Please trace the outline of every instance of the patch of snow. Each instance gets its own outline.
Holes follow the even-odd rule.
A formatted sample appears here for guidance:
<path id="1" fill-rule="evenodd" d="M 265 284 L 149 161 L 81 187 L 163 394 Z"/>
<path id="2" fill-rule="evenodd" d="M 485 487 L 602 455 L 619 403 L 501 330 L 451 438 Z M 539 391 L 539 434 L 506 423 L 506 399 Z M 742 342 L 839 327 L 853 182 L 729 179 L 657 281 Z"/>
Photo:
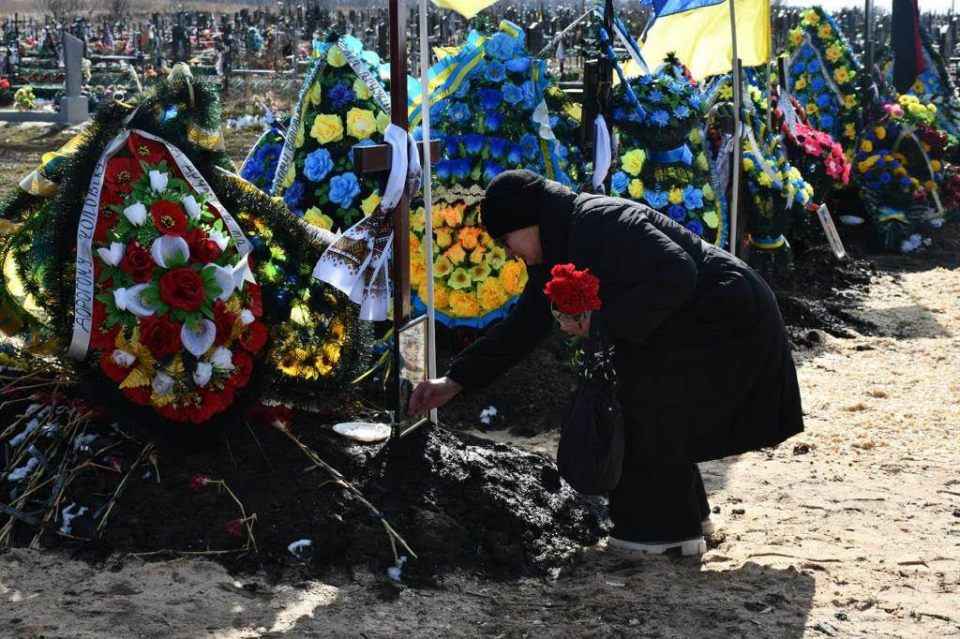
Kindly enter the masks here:
<path id="1" fill-rule="evenodd" d="M 86 507 L 82 506 L 77 507 L 77 504 L 72 502 L 70 505 L 63 509 L 62 514 L 62 524 L 60 528 L 61 534 L 69 535 L 72 534 L 72 520 L 84 514 L 89 510 Z"/>
<path id="2" fill-rule="evenodd" d="M 302 539 L 292 543 L 288 545 L 287 549 L 294 557 L 300 558 L 301 554 L 303 550 L 312 546 L 312 541 L 309 539 Z"/>
<path id="3" fill-rule="evenodd" d="M 495 417 L 497 416 L 498 412 L 497 408 L 493 406 L 489 406 L 489 407 L 482 410 L 480 414 L 480 422 L 485 425 L 490 425 Z"/>
<path id="4" fill-rule="evenodd" d="M 395 582 L 400 582 L 402 578 L 402 568 L 407 560 L 407 556 L 401 556 L 396 562 L 394 566 L 387 569 L 387 574 L 388 578 Z"/>
<path id="5" fill-rule="evenodd" d="M 26 463 L 25 465 L 10 471 L 6 479 L 10 482 L 18 482 L 24 479 L 36 468 L 39 463 L 37 459 L 31 457 Z"/>

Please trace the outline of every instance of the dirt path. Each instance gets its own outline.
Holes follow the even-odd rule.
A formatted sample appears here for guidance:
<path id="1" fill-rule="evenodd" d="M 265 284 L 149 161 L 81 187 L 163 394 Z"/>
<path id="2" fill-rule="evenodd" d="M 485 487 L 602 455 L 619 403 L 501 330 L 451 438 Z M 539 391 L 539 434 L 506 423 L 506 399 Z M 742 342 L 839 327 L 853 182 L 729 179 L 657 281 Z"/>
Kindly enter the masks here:
<path id="1" fill-rule="evenodd" d="M 23 637 L 268 637 L 394 636 L 415 631 L 417 636 L 754 636 L 758 637 L 889 636 L 933 637 L 960 636 L 960 297 L 960 270 L 937 269 L 882 277 L 855 313 L 879 326 L 879 336 L 838 339 L 822 336 L 818 346 L 797 353 L 809 430 L 777 450 L 704 465 L 707 486 L 725 524 L 702 563 L 655 558 L 629 559 L 601 547 L 586 550 L 580 561 L 550 579 L 495 582 L 461 574 L 439 577 L 436 589 L 410 589 L 386 584 L 381 575 L 358 573 L 316 582 L 270 585 L 257 578 L 231 577 L 217 564 L 196 558 L 154 563 L 113 558 L 102 568 L 58 555 L 19 549 L 0 556 L 0 635 Z M 544 452 L 553 450 L 553 438 L 544 436 L 524 442 Z"/>

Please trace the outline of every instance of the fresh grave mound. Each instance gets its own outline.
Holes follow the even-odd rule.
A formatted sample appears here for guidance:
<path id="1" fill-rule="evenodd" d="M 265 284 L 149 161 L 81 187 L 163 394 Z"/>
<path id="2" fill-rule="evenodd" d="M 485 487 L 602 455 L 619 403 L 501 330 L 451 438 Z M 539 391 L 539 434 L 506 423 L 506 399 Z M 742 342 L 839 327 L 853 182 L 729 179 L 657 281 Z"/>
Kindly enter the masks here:
<path id="1" fill-rule="evenodd" d="M 206 553 L 239 571 L 265 570 L 276 577 L 293 567 L 301 574 L 316 574 L 330 567 L 366 564 L 382 572 L 394 562 L 390 542 L 379 520 L 358 499 L 348 496 L 322 469 L 316 468 L 291 439 L 295 438 L 341 472 L 381 512 L 418 557 L 417 561 L 399 544 L 397 554 L 409 557 L 402 569 L 403 581 L 425 582 L 442 569 L 459 568 L 506 576 L 537 574 L 567 561 L 582 547 L 596 543 L 604 532 L 602 507 L 579 495 L 561 481 L 553 461 L 515 447 L 426 427 L 397 442 L 372 446 L 353 445 L 333 434 L 325 424 L 337 418 L 297 412 L 290 417 L 289 431 L 269 426 L 255 415 L 279 411 L 260 407 L 249 421 L 229 428 L 155 430 L 100 421 L 87 423 L 81 435 L 60 446 L 72 452 L 60 457 L 48 454 L 24 474 L 24 456 L 17 456 L 9 438 L 1 444 L 4 484 L 20 494 L 39 484 L 35 497 L 47 499 L 42 466 L 77 467 L 57 504 L 56 515 L 36 539 L 37 528 L 0 514 L 0 530 L 13 529 L 9 544 L 73 548 L 83 557 L 113 552 L 165 557 L 179 553 Z M 51 399 L 62 408 L 60 422 L 68 434 L 74 410 L 90 410 L 61 396 Z M 51 453 L 51 441 L 39 434 L 30 436 L 37 451 Z M 32 499 L 17 503 L 24 514 L 43 517 Z M 304 539 L 296 553 L 287 548 Z M 47 421 L 37 430 L 51 430 Z"/>

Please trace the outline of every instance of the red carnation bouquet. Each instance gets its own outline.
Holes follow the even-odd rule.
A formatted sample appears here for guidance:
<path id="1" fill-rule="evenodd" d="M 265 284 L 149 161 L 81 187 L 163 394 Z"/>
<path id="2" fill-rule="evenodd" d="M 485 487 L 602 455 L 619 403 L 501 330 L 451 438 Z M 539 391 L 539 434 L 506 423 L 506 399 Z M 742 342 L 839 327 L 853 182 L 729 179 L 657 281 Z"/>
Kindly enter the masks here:
<path id="1" fill-rule="evenodd" d="M 579 318 L 601 308 L 601 301 L 599 297 L 600 280 L 587 269 L 578 271 L 573 264 L 561 264 L 553 267 L 551 271 L 551 280 L 546 284 L 544 292 L 551 302 L 555 314 L 559 314 Z"/>

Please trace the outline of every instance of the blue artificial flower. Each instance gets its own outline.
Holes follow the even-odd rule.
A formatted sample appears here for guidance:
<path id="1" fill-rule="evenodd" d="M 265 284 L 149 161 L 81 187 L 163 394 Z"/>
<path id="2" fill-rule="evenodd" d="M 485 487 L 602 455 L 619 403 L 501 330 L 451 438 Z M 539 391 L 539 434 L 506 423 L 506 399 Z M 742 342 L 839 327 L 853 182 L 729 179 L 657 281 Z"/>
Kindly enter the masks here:
<path id="1" fill-rule="evenodd" d="M 487 80 L 498 84 L 504 81 L 505 77 L 505 72 L 504 65 L 498 61 L 492 60 L 485 65 L 484 74 Z"/>
<path id="2" fill-rule="evenodd" d="M 526 106 L 531 108 L 534 106 L 536 97 L 536 91 L 533 82 L 528 80 L 522 83 L 521 90 Z"/>
<path id="3" fill-rule="evenodd" d="M 519 87 L 512 83 L 508 83 L 503 86 L 502 90 L 503 96 L 505 101 L 512 105 L 517 105 L 524 99 L 524 95 Z"/>
<path id="4" fill-rule="evenodd" d="M 611 183 L 613 190 L 619 193 L 623 193 L 627 191 L 629 183 L 629 178 L 622 170 L 612 174 Z"/>
<path id="5" fill-rule="evenodd" d="M 350 87 L 343 83 L 337 83 L 331 88 L 327 94 L 330 100 L 333 110 L 340 111 L 345 110 L 349 105 L 353 103 L 356 97 L 354 91 Z"/>
<path id="6" fill-rule="evenodd" d="M 795 75 L 801 74 L 806 70 L 806 66 L 804 62 L 800 61 L 794 63 L 791 67 L 791 72 Z"/>
<path id="7" fill-rule="evenodd" d="M 868 186 L 873 190 L 875 190 L 879 189 L 880 185 L 880 181 L 872 180 L 874 181 L 869 182 Z"/>
<path id="8" fill-rule="evenodd" d="M 498 163 L 490 160 L 484 161 L 483 175 L 484 179 L 488 181 L 492 179 L 504 171 L 504 168 Z"/>
<path id="9" fill-rule="evenodd" d="M 890 163 L 889 167 L 891 170 L 895 170 L 899 168 L 900 168 L 901 164 L 898 160 L 892 160 Z"/>
<path id="10" fill-rule="evenodd" d="M 475 156 L 480 154 L 483 151 L 485 138 L 482 134 L 476 133 L 470 133 L 463 136 L 464 147 L 467 154 Z"/>
<path id="11" fill-rule="evenodd" d="M 283 197 L 286 204 L 292 209 L 296 209 L 298 206 L 304 194 L 304 184 L 296 180 L 292 185 L 285 190 Z"/>
<path id="12" fill-rule="evenodd" d="M 462 180 L 470 176 L 472 166 L 470 161 L 465 159 L 458 160 L 453 160 L 453 175 L 455 179 Z"/>
<path id="13" fill-rule="evenodd" d="M 658 103 L 663 101 L 665 96 L 661 91 L 655 89 L 649 92 L 647 96 L 650 102 Z"/>
<path id="14" fill-rule="evenodd" d="M 525 158 L 530 159 L 534 158 L 538 150 L 539 142 L 538 137 L 530 133 L 526 133 L 521 138 L 519 142 Z"/>
<path id="15" fill-rule="evenodd" d="M 875 164 L 875 167 L 878 169 L 884 168 L 886 164 L 885 159 L 884 161 L 883 157 L 878 157 L 878 159 Z"/>
<path id="16" fill-rule="evenodd" d="M 613 120 L 616 122 L 622 122 L 626 120 L 628 116 L 627 115 L 623 108 L 618 106 L 614 109 L 613 114 Z"/>
<path id="17" fill-rule="evenodd" d="M 320 148 L 310 153 L 306 158 L 304 168 L 304 174 L 306 178 L 313 182 L 321 182 L 329 173 L 333 167 L 333 160 L 328 150 L 324 148 Z"/>
<path id="18" fill-rule="evenodd" d="M 515 50 L 516 40 L 508 34 L 500 31 L 487 41 L 486 46 L 486 53 L 493 58 L 504 60 L 511 58 L 514 54 Z"/>
<path id="19" fill-rule="evenodd" d="M 465 98 L 469 95 L 471 87 L 469 81 L 465 80 L 461 82 L 461 83 L 453 94 L 453 97 L 461 99 Z"/>
<path id="20" fill-rule="evenodd" d="M 423 140 L 423 131 L 420 125 L 416 126 L 411 134 L 414 140 L 419 142 Z M 431 108 L 431 115 L 433 112 Z"/>
<path id="21" fill-rule="evenodd" d="M 816 103 L 818 107 L 823 108 L 827 108 L 830 104 L 831 101 L 829 96 L 825 94 L 821 94 L 816 99 Z"/>
<path id="22" fill-rule="evenodd" d="M 900 183 L 902 186 L 909 187 L 911 184 L 911 180 L 908 176 L 904 176 L 900 178 Z"/>
<path id="23" fill-rule="evenodd" d="M 686 106 L 681 104 L 674 110 L 676 116 L 681 119 L 687 118 L 690 114 L 690 110 Z"/>
<path id="24" fill-rule="evenodd" d="M 656 190 L 645 190 L 644 198 L 651 207 L 656 209 L 660 209 L 666 206 L 669 200 L 669 196 L 667 192 Z"/>
<path id="25" fill-rule="evenodd" d="M 530 67 L 530 58 L 526 56 L 519 56 L 508 60 L 506 63 L 506 68 L 511 72 L 521 74 L 526 73 Z"/>
<path id="26" fill-rule="evenodd" d="M 244 179 L 251 182 L 255 181 L 264 175 L 264 168 L 263 163 L 254 157 L 247 161 L 242 168 L 241 175 Z"/>
<path id="27" fill-rule="evenodd" d="M 820 128 L 827 131 L 831 130 L 834 124 L 834 116 L 827 114 L 820 116 L 819 120 Z"/>
<path id="28" fill-rule="evenodd" d="M 456 160 L 451 160 L 442 160 L 436 164 L 435 171 L 437 178 L 441 181 L 446 181 L 451 178 L 453 169 L 453 162 Z"/>
<path id="29" fill-rule="evenodd" d="M 818 93 L 824 89 L 825 83 L 824 79 L 819 75 L 813 79 L 810 84 L 813 90 Z"/>
<path id="30" fill-rule="evenodd" d="M 352 165 L 354 162 L 354 149 L 358 147 L 375 146 L 376 144 L 372 139 L 368 138 L 358 142 L 358 143 L 352 146 L 348 151 L 348 160 Z"/>
<path id="31" fill-rule="evenodd" d="M 697 235 L 702 235 L 704 231 L 703 227 L 699 221 L 695 220 L 691 220 L 685 225 L 687 229 Z"/>
<path id="32" fill-rule="evenodd" d="M 431 121 L 438 121 L 445 117 L 450 105 L 448 100 L 442 100 L 438 102 L 430 104 L 430 115 Z"/>
<path id="33" fill-rule="evenodd" d="M 559 158 L 564 159 L 568 157 L 569 153 L 569 149 L 565 145 L 561 144 L 557 141 L 554 145 L 554 149 Z"/>
<path id="34" fill-rule="evenodd" d="M 505 139 L 497 137 L 490 137 L 488 140 L 488 145 L 491 157 L 498 160 L 503 158 L 507 151 L 507 142 Z"/>
<path id="35" fill-rule="evenodd" d="M 669 122 L 670 118 L 668 112 L 661 110 L 657 110 L 651 115 L 651 119 L 658 127 L 662 128 L 667 126 Z"/>
<path id="36" fill-rule="evenodd" d="M 462 102 L 458 102 L 449 109 L 449 116 L 452 121 L 460 124 L 467 122 L 471 116 L 471 112 L 468 106 Z"/>
<path id="37" fill-rule="evenodd" d="M 177 107 L 175 105 L 171 105 L 164 110 L 162 121 L 166 122 L 174 119 L 177 117 L 178 113 Z"/>
<path id="38" fill-rule="evenodd" d="M 330 179 L 329 200 L 343 208 L 349 208 L 355 198 L 360 192 L 359 184 L 355 175 L 351 172 L 346 172 Z"/>
<path id="39" fill-rule="evenodd" d="M 812 60 L 806 65 L 807 69 L 810 73 L 815 73 L 819 72 L 820 68 L 820 64 L 817 59 Z"/>
<path id="40" fill-rule="evenodd" d="M 815 51 L 809 44 L 805 44 L 801 50 L 802 57 L 809 58 L 815 55 Z"/>
<path id="41" fill-rule="evenodd" d="M 256 150 L 256 158 L 265 165 L 268 165 L 275 161 L 279 156 L 282 150 L 282 144 L 278 143 L 272 143 L 263 145 Z"/>
<path id="42" fill-rule="evenodd" d="M 683 206 L 677 205 L 670 205 L 667 210 L 667 212 L 670 218 L 677 222 L 682 222 L 686 217 L 686 210 Z"/>
<path id="43" fill-rule="evenodd" d="M 549 118 L 549 122 L 551 129 L 556 129 L 558 125 L 559 121 L 559 116 L 555 115 L 551 115 Z"/>
<path id="44" fill-rule="evenodd" d="M 501 99 L 501 92 L 497 89 L 482 89 L 480 92 L 480 103 L 484 110 L 487 111 L 495 109 L 499 106 Z"/>
<path id="45" fill-rule="evenodd" d="M 507 157 L 507 161 L 512 164 L 520 164 L 523 160 L 523 150 L 521 146 L 517 144 L 511 144 L 509 150 Z"/>
<path id="46" fill-rule="evenodd" d="M 891 182 L 892 178 L 891 174 L 885 171 L 886 172 L 881 173 L 880 177 L 880 181 L 885 184 Z"/>
<path id="47" fill-rule="evenodd" d="M 456 158 L 460 152 L 460 138 L 455 135 L 448 135 L 444 140 L 444 152 L 447 157 L 452 158 Z"/>
<path id="48" fill-rule="evenodd" d="M 685 188 L 683 193 L 685 206 L 689 209 L 698 209 L 703 207 L 702 191 L 688 184 Z"/>
<path id="49" fill-rule="evenodd" d="M 503 120 L 503 115 L 496 111 L 490 111 L 486 113 L 484 122 L 486 131 L 495 132 L 499 130 Z"/>
<path id="50" fill-rule="evenodd" d="M 942 182 L 943 178 L 943 176 L 942 172 L 935 172 L 934 175 L 934 181 L 938 183 Z"/>

